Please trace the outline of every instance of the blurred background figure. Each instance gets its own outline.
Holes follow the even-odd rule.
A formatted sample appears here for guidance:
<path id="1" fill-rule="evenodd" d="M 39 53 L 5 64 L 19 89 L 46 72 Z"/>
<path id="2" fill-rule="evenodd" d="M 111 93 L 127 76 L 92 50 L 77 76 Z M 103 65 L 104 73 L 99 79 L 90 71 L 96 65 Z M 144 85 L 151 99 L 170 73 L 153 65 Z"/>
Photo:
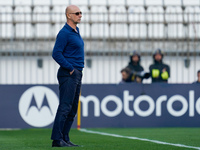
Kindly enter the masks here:
<path id="1" fill-rule="evenodd" d="M 142 77 L 138 75 L 137 77 L 136 74 L 141 72 L 145 70 L 143 68 L 140 64 L 140 61 L 141 57 L 139 53 L 135 50 L 131 53 L 130 54 L 130 62 L 129 62 L 127 67 L 125 67 L 130 69 L 132 74 L 132 78 L 133 82 L 136 82 L 141 83 L 142 81 Z"/>
<path id="2" fill-rule="evenodd" d="M 128 68 L 124 68 L 121 70 L 122 80 L 121 79 L 120 83 L 132 82 L 132 78 L 131 80 L 132 77 L 132 74 L 130 69 Z"/>
<path id="3" fill-rule="evenodd" d="M 131 53 L 130 54 L 130 61 L 127 67 L 125 68 L 128 68 L 134 73 L 140 72 L 145 70 L 143 68 L 140 64 L 141 57 L 140 54 L 135 50 Z"/>
<path id="4" fill-rule="evenodd" d="M 158 49 L 154 52 L 153 57 L 153 59 L 154 63 L 149 67 L 150 73 L 152 79 L 152 83 L 159 82 L 165 82 L 167 83 L 170 76 L 170 67 L 166 64 L 163 63 L 163 54 L 161 50 L 159 49 Z"/>
<path id="5" fill-rule="evenodd" d="M 150 74 L 151 73 L 145 73 L 144 71 L 140 72 L 136 73 L 138 74 L 133 74 L 133 72 L 129 69 L 131 68 L 126 68 L 128 67 L 124 68 L 121 70 L 122 81 L 121 79 L 120 83 L 134 82 L 138 83 L 142 83 L 143 79 L 145 78 L 149 78 Z"/>
<path id="6" fill-rule="evenodd" d="M 198 70 L 197 73 L 197 81 L 193 82 L 194 83 L 200 83 L 200 70 Z"/>
<path id="7" fill-rule="evenodd" d="M 140 64 L 141 57 L 139 53 L 135 50 L 131 53 L 130 54 L 130 62 L 129 62 L 127 67 L 125 68 L 129 68 L 131 70 L 132 76 L 132 82 L 142 83 L 143 79 L 145 78 L 149 78 L 149 74 L 144 72 L 144 69 Z"/>

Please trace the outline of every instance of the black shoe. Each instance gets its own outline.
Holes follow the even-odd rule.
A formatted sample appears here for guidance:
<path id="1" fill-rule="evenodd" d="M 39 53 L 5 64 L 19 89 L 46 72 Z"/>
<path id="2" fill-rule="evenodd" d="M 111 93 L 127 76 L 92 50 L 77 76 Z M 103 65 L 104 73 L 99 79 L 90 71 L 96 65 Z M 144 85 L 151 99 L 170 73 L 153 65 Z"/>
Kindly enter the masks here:
<path id="1" fill-rule="evenodd" d="M 52 145 L 52 147 L 72 147 L 72 145 L 65 142 L 66 141 L 60 140 L 61 141 L 57 140 L 53 140 Z"/>
<path id="2" fill-rule="evenodd" d="M 65 141 L 66 143 L 74 147 L 78 147 L 80 146 L 73 143 L 70 141 Z"/>

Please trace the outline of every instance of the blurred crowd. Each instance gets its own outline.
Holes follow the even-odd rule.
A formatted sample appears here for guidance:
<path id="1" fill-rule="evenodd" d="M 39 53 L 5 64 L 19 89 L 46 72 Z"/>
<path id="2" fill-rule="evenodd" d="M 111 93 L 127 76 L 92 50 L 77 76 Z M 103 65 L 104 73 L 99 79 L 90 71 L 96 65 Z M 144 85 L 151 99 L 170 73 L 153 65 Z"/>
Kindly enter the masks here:
<path id="1" fill-rule="evenodd" d="M 153 54 L 153 62 L 149 67 L 149 71 L 147 72 L 145 72 L 143 67 L 142 67 L 140 63 L 141 59 L 141 55 L 135 50 L 130 54 L 130 60 L 127 66 L 121 70 L 122 80 L 121 79 L 120 83 L 134 82 L 137 83 L 141 83 L 146 79 L 151 78 L 152 83 L 157 83 L 159 82 L 164 83 L 168 83 L 168 79 L 170 78 L 170 66 L 166 64 L 163 62 L 164 54 L 162 50 L 161 49 L 157 49 Z M 193 82 L 194 83 L 200 83 L 200 69 L 197 73 L 197 81 Z"/>

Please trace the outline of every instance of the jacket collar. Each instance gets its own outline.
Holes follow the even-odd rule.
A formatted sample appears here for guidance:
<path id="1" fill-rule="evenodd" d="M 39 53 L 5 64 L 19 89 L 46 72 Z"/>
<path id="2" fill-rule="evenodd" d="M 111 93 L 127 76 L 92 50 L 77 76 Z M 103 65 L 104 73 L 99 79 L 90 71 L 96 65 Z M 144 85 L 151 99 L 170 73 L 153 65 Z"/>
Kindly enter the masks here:
<path id="1" fill-rule="evenodd" d="M 65 22 L 65 27 L 69 30 L 76 32 L 73 28 L 66 23 Z M 76 29 L 78 32 L 79 34 L 79 29 L 76 25 Z"/>

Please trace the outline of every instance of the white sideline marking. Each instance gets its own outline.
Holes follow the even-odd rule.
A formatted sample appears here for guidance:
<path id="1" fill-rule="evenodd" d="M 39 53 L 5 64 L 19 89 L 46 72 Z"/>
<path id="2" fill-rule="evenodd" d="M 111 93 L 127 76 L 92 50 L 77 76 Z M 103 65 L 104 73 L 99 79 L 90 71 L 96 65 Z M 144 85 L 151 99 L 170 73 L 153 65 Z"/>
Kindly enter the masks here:
<path id="1" fill-rule="evenodd" d="M 189 146 L 181 144 L 176 144 L 164 142 L 160 141 L 147 139 L 135 137 L 128 136 L 124 136 L 120 135 L 107 133 L 95 131 L 93 131 L 85 129 L 80 129 L 80 131 L 88 133 L 103 135 L 115 137 L 122 138 L 131 139 L 145 141 L 159 144 L 168 145 L 179 147 L 190 148 L 200 150 L 200 147 Z"/>
<path id="2" fill-rule="evenodd" d="M 22 130 L 19 128 L 0 128 L 0 131 L 5 131 L 18 130 Z"/>

